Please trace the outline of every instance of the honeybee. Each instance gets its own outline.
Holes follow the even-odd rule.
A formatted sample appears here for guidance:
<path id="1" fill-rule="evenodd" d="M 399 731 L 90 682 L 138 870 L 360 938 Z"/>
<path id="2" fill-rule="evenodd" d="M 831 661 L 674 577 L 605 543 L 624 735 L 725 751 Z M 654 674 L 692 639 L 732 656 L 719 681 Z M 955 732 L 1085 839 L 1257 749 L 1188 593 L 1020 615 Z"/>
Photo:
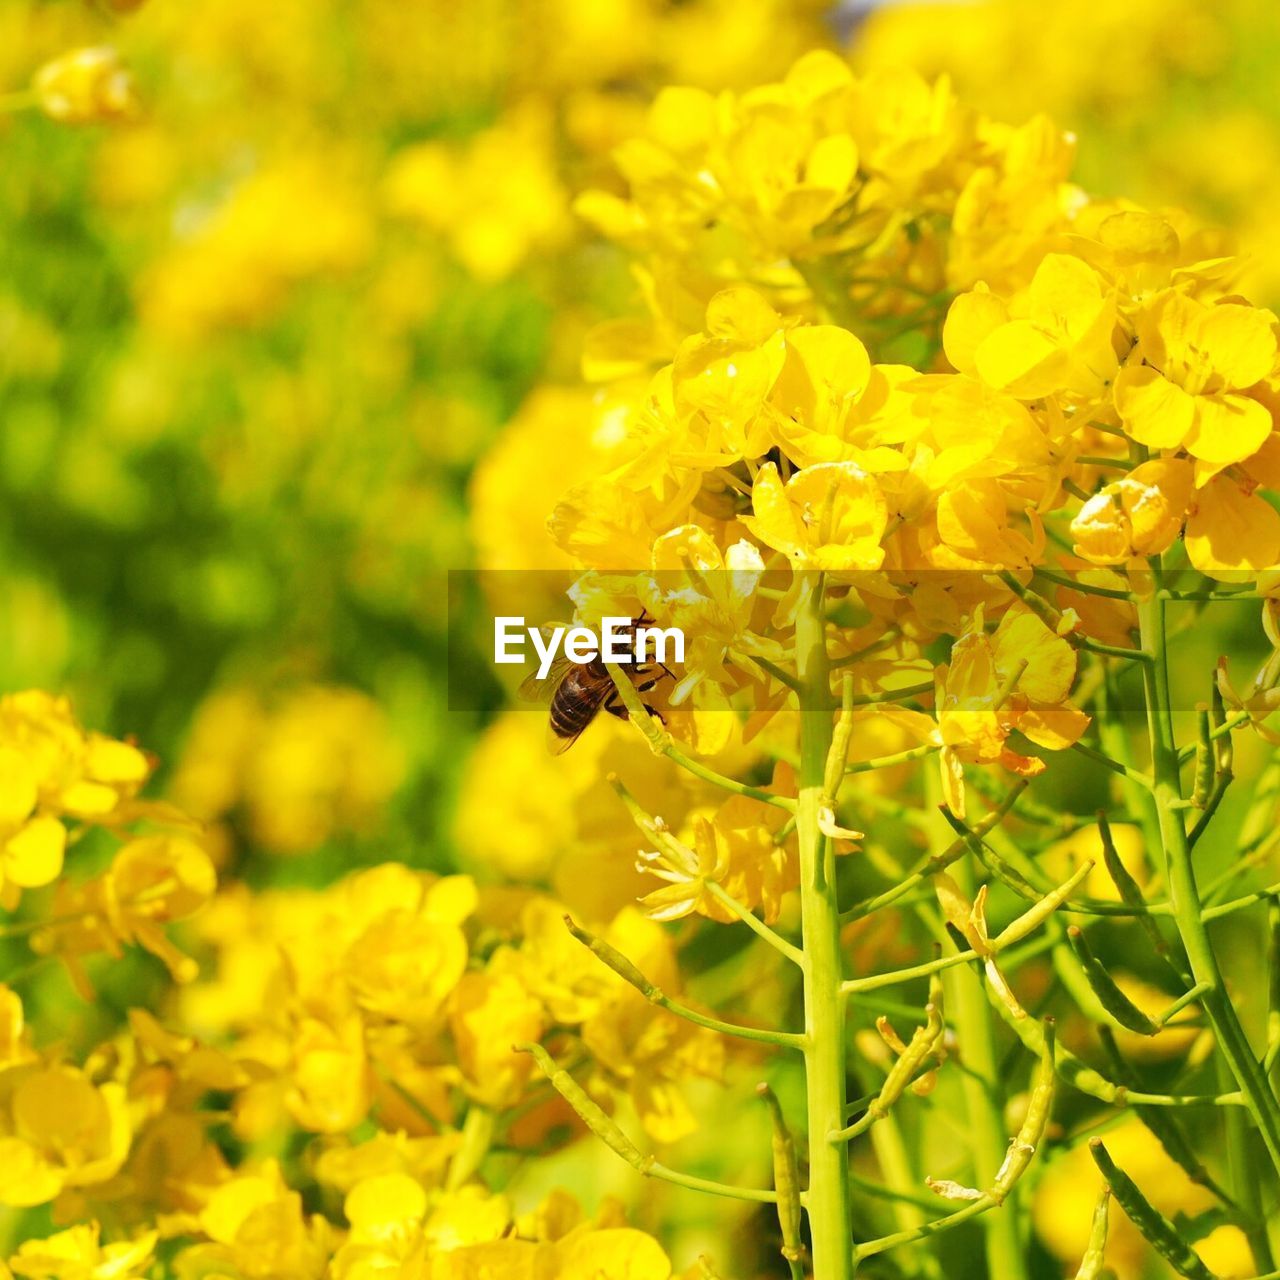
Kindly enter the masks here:
<path id="1" fill-rule="evenodd" d="M 555 660 L 545 678 L 539 679 L 536 672 L 525 679 L 518 690 L 519 696 L 526 701 L 542 701 L 550 706 L 546 738 L 548 751 L 555 756 L 565 752 L 575 743 L 601 710 L 620 719 L 629 719 L 629 713 L 620 698 L 604 660 L 599 656 L 584 663 L 576 663 L 561 653 Z M 640 694 L 650 692 L 664 676 L 672 676 L 671 672 L 662 662 L 635 666 L 630 673 Z M 644 703 L 646 711 L 665 724 L 665 717 L 652 704 Z M 653 620 L 643 613 L 632 621 L 632 629 Z"/>

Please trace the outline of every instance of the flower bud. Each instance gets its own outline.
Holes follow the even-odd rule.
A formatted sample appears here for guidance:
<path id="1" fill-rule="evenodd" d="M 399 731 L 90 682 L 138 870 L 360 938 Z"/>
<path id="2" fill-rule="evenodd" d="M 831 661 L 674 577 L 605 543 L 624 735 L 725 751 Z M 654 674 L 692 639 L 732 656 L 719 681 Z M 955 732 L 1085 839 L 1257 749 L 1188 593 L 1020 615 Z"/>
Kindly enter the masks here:
<path id="1" fill-rule="evenodd" d="M 1156 555 L 1172 546 L 1181 529 L 1191 497 L 1192 467 L 1185 459 L 1156 459 L 1138 466 L 1121 480 L 1108 486 L 1086 501 L 1070 525 L 1077 555 L 1098 564 L 1118 563 L 1134 557 Z"/>
<path id="2" fill-rule="evenodd" d="M 139 105 L 132 75 L 123 64 L 116 50 L 106 46 L 77 49 L 44 64 L 36 73 L 32 86 L 40 107 L 50 119 L 69 124 L 83 124 L 131 118 L 137 114 Z"/>

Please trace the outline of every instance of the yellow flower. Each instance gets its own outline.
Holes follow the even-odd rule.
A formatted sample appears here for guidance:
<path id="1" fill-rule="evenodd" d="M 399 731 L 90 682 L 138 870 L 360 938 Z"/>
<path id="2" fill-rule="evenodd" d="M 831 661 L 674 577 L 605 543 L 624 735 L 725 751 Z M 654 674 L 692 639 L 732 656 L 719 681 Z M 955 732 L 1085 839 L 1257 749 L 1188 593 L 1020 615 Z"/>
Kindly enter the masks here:
<path id="1" fill-rule="evenodd" d="M 840 118 L 839 105 L 853 81 L 848 68 L 832 54 L 815 51 L 796 62 L 782 82 L 720 105 L 710 93 L 690 88 L 669 88 L 657 95 L 649 114 L 647 136 L 629 141 L 615 151 L 616 164 L 631 186 L 633 205 L 601 192 L 590 192 L 577 203 L 578 212 L 613 237 L 636 240 L 647 237 L 711 255 L 718 241 L 731 252 L 773 260 L 800 246 L 848 197 L 858 174 L 858 148 Z"/>
<path id="2" fill-rule="evenodd" d="M 728 923 L 738 917 L 708 892 L 707 883 L 716 884 L 747 910 L 761 909 L 764 919 L 772 924 L 779 916 L 783 895 L 798 885 L 799 869 L 793 842 L 776 843 L 774 836 L 785 820 L 780 810 L 746 797 L 730 797 L 710 816 L 699 814 L 694 817 L 692 849 L 673 838 L 658 850 L 641 852 L 640 864 L 646 872 L 668 883 L 644 896 L 640 904 L 651 918 L 662 921 L 677 919 L 694 912 Z"/>
<path id="3" fill-rule="evenodd" d="M 1077 741 L 1089 724 L 1089 717 L 1067 702 L 1076 672 L 1076 651 L 1028 609 L 1009 608 L 991 636 L 984 629 L 981 609 L 953 646 L 949 663 L 936 668 L 936 720 L 921 713 L 887 704 L 873 710 L 899 724 L 920 742 L 941 746 L 940 760 L 943 794 L 949 808 L 960 818 L 965 815 L 964 763 L 997 764 L 1023 776 L 1034 776 L 1045 769 L 1044 761 L 1018 753 L 1006 743 L 1015 730 L 1040 747 L 1058 751 Z"/>
<path id="4" fill-rule="evenodd" d="M 9 814 L 34 786 L 39 810 L 91 822 L 110 822 L 129 816 L 128 803 L 148 778 L 152 766 L 146 755 L 134 745 L 83 729 L 73 715 L 68 700 L 34 690 L 0 696 L 0 745 L 9 757 L 22 756 L 23 766 L 4 778 L 0 814 Z"/>
<path id="5" fill-rule="evenodd" d="M 772 392 L 770 422 L 776 441 L 802 468 L 820 462 L 853 461 L 874 472 L 900 470 L 908 464 L 894 447 L 912 428 L 908 415 L 910 399 L 898 394 L 898 385 L 917 376 L 901 366 L 872 366 L 866 348 L 851 332 L 833 325 L 799 325 L 786 332 L 787 358 Z"/>
<path id="6" fill-rule="evenodd" d="M 21 1207 L 46 1203 L 66 1189 L 103 1182 L 119 1171 L 129 1151 L 131 1132 L 124 1089 L 117 1083 L 94 1084 L 85 1074 L 72 1066 L 31 1063 L 0 1071 L 0 1203 Z"/>
<path id="7" fill-rule="evenodd" d="M 22 753 L 0 741 L 0 902 L 13 907 L 22 889 L 39 887 L 55 880 L 62 868 L 67 833 L 63 825 L 52 815 L 36 813 L 39 795 L 35 772 Z"/>
<path id="8" fill-rule="evenodd" d="M 1185 448 L 1210 474 L 1254 454 L 1273 430 L 1273 417 L 1265 405 L 1246 393 L 1274 371 L 1277 349 L 1273 315 L 1236 301 L 1207 305 L 1175 289 L 1160 294 L 1137 318 L 1142 363 L 1129 365 L 1117 375 L 1114 389 L 1115 405 L 1125 429 L 1137 441 L 1155 449 Z"/>
<path id="9" fill-rule="evenodd" d="M 558 1280 L 667 1280 L 671 1275 L 671 1264 L 665 1253 L 652 1237 L 631 1228 L 617 1228 L 605 1230 L 574 1233 L 556 1248 Z"/>
<path id="10" fill-rule="evenodd" d="M 1044 535 L 1034 511 L 1028 513 L 1029 533 L 1020 528 L 1015 516 L 1011 519 L 1011 496 L 997 480 L 971 479 L 950 486 L 938 496 L 934 515 L 938 544 L 930 553 L 927 564 L 940 569 L 969 570 L 984 568 L 1028 568 L 1035 564 L 1043 553 Z M 903 568 L 916 567 L 908 561 Z"/>
<path id="11" fill-rule="evenodd" d="M 741 519 L 756 538 L 787 556 L 795 567 L 848 573 L 879 568 L 885 559 L 881 542 L 887 523 L 887 502 L 876 481 L 854 462 L 822 463 L 795 472 L 784 485 L 774 464 L 769 462 L 758 471 L 752 491 L 753 516 Z"/>
<path id="12" fill-rule="evenodd" d="M 1026 291 L 1008 305 L 982 290 L 957 299 L 948 316 L 944 333 L 948 357 L 962 372 L 976 372 L 985 382 L 1024 401 L 1060 394 L 1074 401 L 1097 398 L 1113 375 L 1118 364 L 1111 341 L 1117 318 L 1114 298 L 1097 272 L 1079 258 L 1049 253 L 1039 265 Z"/>
<path id="13" fill-rule="evenodd" d="M 1096 564 L 1119 564 L 1133 558 L 1157 555 L 1171 547 L 1181 531 L 1192 496 L 1193 466 L 1187 459 L 1165 458 L 1142 463 L 1120 480 L 1108 485 L 1084 503 L 1070 525 L 1076 554 Z"/>
<path id="14" fill-rule="evenodd" d="M 376 1276 L 416 1274 L 412 1269 L 415 1261 L 421 1263 L 423 1251 L 421 1226 L 428 1204 L 426 1192 L 417 1181 L 400 1172 L 365 1177 L 351 1188 L 344 1201 L 344 1213 L 351 1227 L 348 1237 L 333 1259 L 332 1274 L 335 1280 L 369 1280 Z"/>
<path id="15" fill-rule="evenodd" d="M 501 1109 L 518 1101 L 533 1065 L 530 1055 L 514 1051 L 513 1044 L 540 1040 L 545 1025 L 542 1003 L 528 991 L 515 973 L 507 971 L 515 957 L 512 952 L 499 952 L 486 972 L 473 972 L 464 976 L 450 996 L 450 1023 L 459 1064 L 468 1092 L 483 1105 Z"/>
<path id="16" fill-rule="evenodd" d="M 290 856 L 311 852 L 336 835 L 370 830 L 404 774 L 404 754 L 383 710 L 370 696 L 351 688 L 304 685 L 268 702 L 246 689 L 228 689 L 215 693 L 200 706 L 172 786 L 172 794 L 181 807 L 203 821 L 228 820 L 243 810 L 252 840 L 268 852 Z"/>
<path id="17" fill-rule="evenodd" d="M 80 957 L 102 951 L 116 956 L 125 945 L 139 945 L 163 961 L 176 981 L 191 982 L 197 974 L 197 964 L 174 945 L 163 931 L 163 924 L 189 917 L 207 903 L 216 888 L 216 873 L 203 848 L 186 837 L 158 834 L 133 839 L 118 850 L 108 871 L 80 884 L 60 882 L 55 898 L 53 919 L 33 935 L 32 946 L 38 953 L 61 955 L 82 991 L 89 989 L 79 964 Z"/>
<path id="18" fill-rule="evenodd" d="M 413 219 L 446 238 L 455 255 L 475 278 L 497 282 L 511 276 L 532 254 L 552 252 L 562 246 L 572 231 L 566 195 L 556 170 L 555 142 L 548 113 L 541 103 L 530 100 L 459 148 L 436 142 L 419 143 L 396 154 L 385 181 L 385 197 L 392 214 Z"/>
<path id="19" fill-rule="evenodd" d="M 705 333 L 687 339 L 678 350 L 671 370 L 671 402 L 683 431 L 695 439 L 683 445 L 677 442 L 672 449 L 673 463 L 705 467 L 731 463 L 742 457 L 758 457 L 768 449 L 771 436 L 763 409 L 786 360 L 787 347 L 780 316 L 755 291 L 742 287 L 719 292 L 708 302 Z"/>
<path id="20" fill-rule="evenodd" d="M 726 1051 L 721 1038 L 651 1004 L 638 990 L 616 977 L 607 996 L 582 1026 L 583 1040 L 598 1063 L 627 1090 L 647 1132 L 658 1142 L 673 1142 L 697 1129 L 697 1120 L 682 1090 L 683 1081 L 697 1077 L 720 1079 Z M 608 931 L 607 940 L 637 965 L 647 978 L 669 994 L 678 994 L 680 985 L 672 941 L 659 925 L 630 908 L 620 913 Z"/>
<path id="21" fill-rule="evenodd" d="M 721 551 L 709 533 L 697 525 L 687 524 L 674 528 L 654 541 L 652 556 L 653 574 L 641 577 L 639 591 L 651 614 L 664 626 L 678 626 L 686 637 L 683 673 L 669 693 L 669 702 L 677 707 L 705 680 L 716 686 L 732 687 L 738 679 L 725 665 L 731 662 L 753 677 L 758 673 L 750 656 L 782 657 L 780 646 L 750 632 L 752 614 L 759 599 L 757 592 L 765 567 L 757 547 L 742 539 Z"/>
<path id="22" fill-rule="evenodd" d="M 101 1245 L 98 1223 L 79 1225 L 41 1240 L 26 1240 L 9 1262 L 14 1274 L 34 1280 L 143 1280 L 149 1273 L 157 1235 L 155 1231 L 144 1232 L 135 1239 Z"/>
<path id="23" fill-rule="evenodd" d="M 277 1162 L 269 1160 L 257 1170 L 243 1169 L 213 1190 L 196 1217 L 198 1229 L 211 1243 L 194 1246 L 183 1253 L 178 1266 L 203 1267 L 196 1275 L 242 1274 L 255 1280 L 318 1280 L 327 1265 L 332 1233 L 325 1219 L 304 1214 L 301 1197 L 285 1185 Z"/>
<path id="24" fill-rule="evenodd" d="M 114 49 L 109 47 L 90 47 L 71 51 L 44 65 L 37 71 L 33 85 L 40 107 L 50 118 L 63 123 L 84 124 L 132 118 L 138 113 L 139 105 L 133 78 Z"/>
<path id="25" fill-rule="evenodd" d="M 1280 513 L 1250 486 L 1242 485 L 1228 475 L 1218 475 L 1194 495 L 1186 529 L 1187 554 L 1192 564 L 1203 573 L 1228 582 L 1239 581 L 1280 565 Z"/>

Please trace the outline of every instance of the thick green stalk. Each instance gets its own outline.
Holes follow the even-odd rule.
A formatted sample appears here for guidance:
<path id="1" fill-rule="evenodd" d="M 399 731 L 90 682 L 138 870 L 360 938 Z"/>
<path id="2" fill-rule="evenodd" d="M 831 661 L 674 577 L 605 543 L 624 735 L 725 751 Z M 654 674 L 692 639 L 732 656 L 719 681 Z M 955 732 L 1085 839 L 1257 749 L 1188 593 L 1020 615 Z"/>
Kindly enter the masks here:
<path id="1" fill-rule="evenodd" d="M 1159 830 L 1165 859 L 1170 907 L 1196 983 L 1206 985 L 1200 1002 L 1212 1024 L 1219 1047 L 1242 1094 L 1275 1167 L 1280 1173 L 1280 1103 L 1270 1089 L 1265 1073 L 1246 1036 L 1228 995 L 1204 919 L 1183 814 L 1183 796 L 1171 706 L 1164 599 L 1158 590 L 1138 604 L 1141 644 L 1155 659 L 1144 665 L 1144 686 Z M 1160 567 L 1157 560 L 1153 564 L 1157 587 L 1160 582 Z"/>
<path id="2" fill-rule="evenodd" d="M 832 736 L 834 711 L 825 639 L 822 579 L 816 574 L 807 579 L 796 622 L 797 671 L 800 679 L 801 745 L 797 830 L 800 857 L 809 1169 L 807 1202 L 814 1276 L 823 1280 L 851 1280 L 854 1269 L 847 1147 L 828 1138 L 845 1124 L 846 1079 L 839 911 L 836 892 L 833 850 L 819 828 L 826 762 Z"/>

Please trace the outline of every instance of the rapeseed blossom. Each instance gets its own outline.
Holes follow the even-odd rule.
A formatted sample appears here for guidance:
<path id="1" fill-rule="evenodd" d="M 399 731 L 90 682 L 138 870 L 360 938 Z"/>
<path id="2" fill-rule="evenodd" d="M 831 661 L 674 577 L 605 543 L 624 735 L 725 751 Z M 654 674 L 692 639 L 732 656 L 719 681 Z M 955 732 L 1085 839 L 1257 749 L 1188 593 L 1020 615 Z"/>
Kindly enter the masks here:
<path id="1" fill-rule="evenodd" d="M 104 288 L 128 319 L 94 386 L 95 422 L 69 465 L 44 467 L 40 413 L 13 448 L 15 483 L 50 470 L 52 495 L 154 563 L 193 652 L 156 673 L 144 642 L 110 656 L 145 686 L 191 668 L 194 714 L 161 801 L 143 795 L 159 762 L 129 740 L 83 729 L 65 699 L 34 691 L 0 696 L 0 905 L 16 972 L 0 992 L 0 1203 L 50 1218 L 6 1254 L 14 1276 L 302 1278 L 712 1280 L 704 1236 L 741 1271 L 846 1278 L 888 1249 L 919 1250 L 974 1217 L 972 1267 L 1025 1280 L 1031 1232 L 1067 1266 L 1138 1276 L 1148 1241 L 1224 1273 L 1266 1274 L 1270 1184 L 1236 1185 L 1255 1153 L 1280 1165 L 1280 1121 L 1252 1035 L 1269 1017 L 1205 924 L 1275 903 L 1244 878 L 1273 852 L 1274 780 L 1267 772 L 1239 813 L 1220 804 L 1248 763 L 1237 728 L 1270 742 L 1277 700 L 1277 317 L 1248 299 L 1226 240 L 1181 212 L 1094 197 L 1073 178 L 1076 138 L 1045 114 L 991 118 L 947 77 L 851 62 L 816 43 L 816 5 L 718 2 L 363 7 L 222 0 L 188 17 L 154 4 L 120 27 L 122 55 L 75 42 L 73 20 L 44 17 L 35 126 L 104 125 L 87 178 L 129 276 Z M 547 756 L 541 716 L 494 713 L 465 764 L 456 738 L 493 708 L 455 714 L 420 677 L 443 643 L 429 571 L 460 556 L 464 491 L 477 560 L 485 569 L 560 570 L 567 592 L 530 573 L 514 590 L 529 612 L 648 616 L 689 636 L 685 657 L 641 689 L 616 681 L 632 724 L 599 714 L 567 756 Z M 1195 708 L 1170 689 L 1168 612 L 1234 595 L 1261 605 L 1265 653 L 1251 684 L 1209 660 Z M 77 338 L 17 296 L 0 300 L 15 369 L 60 407 Z M 1093 1211 L 1097 1130 L 1133 1184 L 1106 1174 L 1130 1226 Z M 149 527 L 142 473 L 163 461 L 182 520 Z M 57 960 L 85 1014 L 63 1033 L 46 1016 Z M 744 1206 L 704 1221 L 667 1198 L 696 1190 Z M 225 635 L 285 634 L 278 668 Z M 249 548 L 219 555 L 206 544 L 225 513 Z M 247 84 L 259 86 L 262 120 L 225 120 Z M 169 425 L 189 396 L 203 409 L 181 442 Z M 591 1162 L 597 1137 L 621 1159 L 615 1183 Z M 1159 49 L 1159 24 L 1143 5 L 1133 30 Z M 1232 1158 L 1196 1155 L 1221 1126 Z M 1120 929 L 1133 961 L 1105 962 Z"/>

